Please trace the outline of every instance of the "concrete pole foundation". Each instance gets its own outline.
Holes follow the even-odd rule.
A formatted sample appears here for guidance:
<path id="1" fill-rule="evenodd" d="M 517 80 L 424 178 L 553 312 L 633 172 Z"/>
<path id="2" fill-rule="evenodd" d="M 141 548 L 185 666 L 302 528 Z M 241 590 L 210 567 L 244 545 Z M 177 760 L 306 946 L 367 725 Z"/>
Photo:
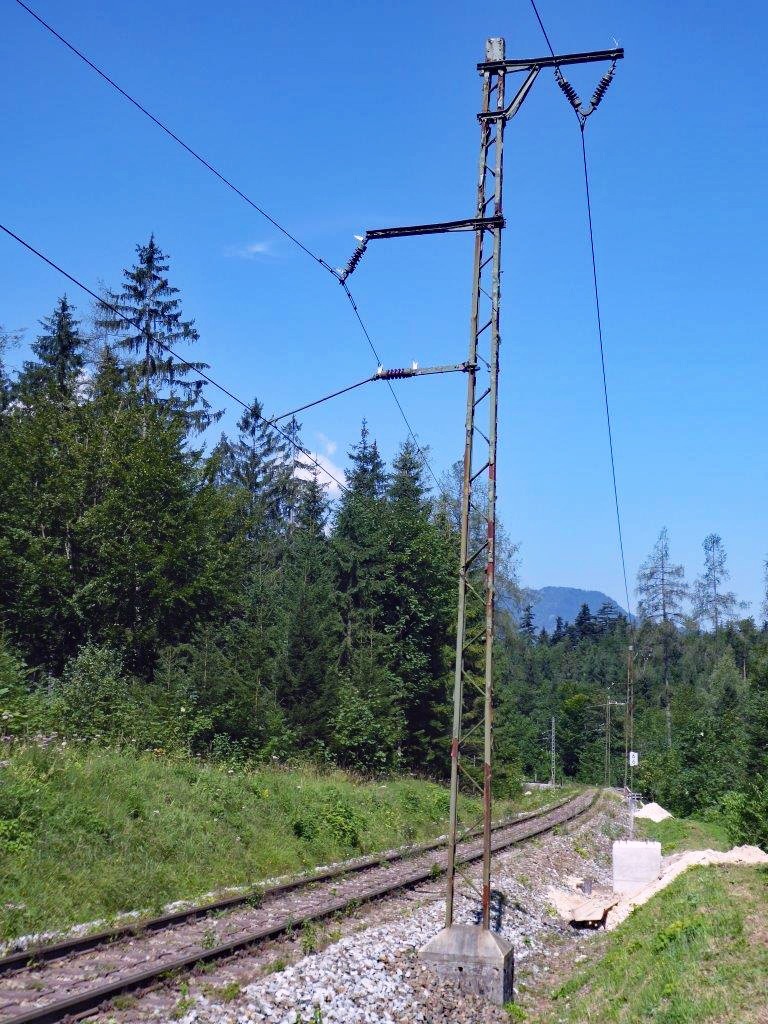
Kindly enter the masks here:
<path id="1" fill-rule="evenodd" d="M 660 877 L 662 862 L 660 842 L 631 840 L 629 841 L 614 841 L 613 846 L 613 891 L 619 895 L 632 896 L 646 886 Z"/>
<path id="2" fill-rule="evenodd" d="M 422 948 L 419 955 L 423 962 L 429 965 L 439 977 L 451 980 L 463 990 L 480 996 L 501 1006 L 513 999 L 514 956 L 512 946 L 505 938 L 479 926 L 454 924 L 441 931 Z"/>

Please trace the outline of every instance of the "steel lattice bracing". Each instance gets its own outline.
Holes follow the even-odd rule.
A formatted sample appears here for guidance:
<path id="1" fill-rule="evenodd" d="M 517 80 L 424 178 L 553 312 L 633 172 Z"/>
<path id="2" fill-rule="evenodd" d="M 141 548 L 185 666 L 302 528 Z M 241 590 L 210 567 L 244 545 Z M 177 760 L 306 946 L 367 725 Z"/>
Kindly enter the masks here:
<path id="1" fill-rule="evenodd" d="M 500 299 L 504 128 L 505 124 L 505 71 L 491 68 L 482 71 L 482 98 L 476 210 L 477 220 L 491 216 L 501 219 L 495 226 L 476 229 L 475 238 L 468 363 L 471 368 L 468 378 L 461 516 L 461 541 L 451 762 L 451 792 L 446 926 L 452 925 L 454 912 L 455 850 L 459 835 L 458 798 L 460 776 L 482 791 L 484 844 L 482 903 L 483 927 L 490 927 L 490 854 L 493 641 L 494 637 L 496 465 L 500 325 L 499 320 Z M 465 701 L 473 691 L 482 697 L 483 715 L 468 729 Z M 477 758 L 472 758 L 469 741 L 483 723 L 482 780 L 477 779 Z M 488 61 L 504 61 L 504 40 L 490 39 L 486 51 Z M 479 632 L 469 627 L 475 617 L 473 603 L 482 605 L 482 626 Z M 470 664 L 470 648 L 482 643 L 480 665 Z M 477 570 L 484 560 L 485 568 L 483 592 L 477 588 Z M 485 524 L 480 539 L 471 525 L 479 519 Z M 472 499 L 477 492 L 484 501 L 484 510 Z"/>

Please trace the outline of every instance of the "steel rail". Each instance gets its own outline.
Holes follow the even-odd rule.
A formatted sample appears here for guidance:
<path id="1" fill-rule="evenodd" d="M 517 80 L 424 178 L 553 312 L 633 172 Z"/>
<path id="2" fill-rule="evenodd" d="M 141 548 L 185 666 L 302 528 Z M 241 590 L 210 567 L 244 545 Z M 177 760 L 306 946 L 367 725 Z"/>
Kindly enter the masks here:
<path id="1" fill-rule="evenodd" d="M 318 920 L 349 909 L 352 903 L 358 905 L 434 878 L 435 864 L 426 869 L 419 868 L 394 880 L 371 887 L 351 899 L 347 896 L 332 900 L 304 915 L 291 916 L 207 949 L 199 949 L 174 959 L 40 1007 L 32 1007 L 15 1016 L 0 1018 L 3 1024 L 52 1024 L 70 1016 L 87 1015 L 113 998 L 141 989 L 190 968 L 230 956 L 258 943 L 287 933 L 304 923 Z M 43 960 L 59 958 L 110 943 L 124 937 L 135 937 L 143 932 L 198 918 L 217 910 L 246 903 L 256 895 L 271 897 L 328 879 L 429 852 L 446 846 L 446 839 L 368 858 L 294 880 L 267 890 L 259 890 L 195 908 L 70 941 L 68 951 L 64 942 L 3 958 L 3 964 L 20 957 L 26 968 Z M 562 824 L 580 817 L 593 808 L 598 796 L 596 789 L 562 801 L 542 811 L 534 811 L 496 825 L 495 832 L 515 832 L 498 838 L 492 845 L 492 852 L 498 852 L 512 845 L 542 834 Z M 455 864 L 462 865 L 482 858 L 484 850 L 480 847 L 458 856 Z M 58 950 L 55 956 L 45 957 L 46 952 Z M 447 866 L 438 865 L 442 874 Z"/>
<path id="2" fill-rule="evenodd" d="M 256 899 L 269 899 L 292 892 L 304 886 L 356 873 L 386 863 L 392 863 L 439 849 L 446 845 L 446 837 L 423 843 L 410 845 L 349 860 L 325 869 L 302 874 L 278 884 L 264 887 L 258 884 L 234 895 L 149 918 L 140 918 L 112 928 L 14 952 L 0 958 L 0 976 L 77 953 L 84 952 L 128 938 L 138 937 L 144 933 L 162 930 L 174 925 L 199 919 L 221 911 L 243 906 Z M 556 810 L 570 802 L 574 797 L 568 797 L 543 809 L 519 813 L 494 824 L 494 832 Z M 481 834 L 477 828 L 467 832 L 462 839 L 466 840 Z"/>

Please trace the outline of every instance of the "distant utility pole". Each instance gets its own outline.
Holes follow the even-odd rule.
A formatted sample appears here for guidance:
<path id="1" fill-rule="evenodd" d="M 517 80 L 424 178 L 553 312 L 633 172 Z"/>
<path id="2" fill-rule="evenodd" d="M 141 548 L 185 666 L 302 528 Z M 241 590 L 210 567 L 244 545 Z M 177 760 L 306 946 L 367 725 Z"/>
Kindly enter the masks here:
<path id="1" fill-rule="evenodd" d="M 617 701 L 611 701 L 609 690 L 606 694 L 605 711 L 605 735 L 604 758 L 604 788 L 610 788 L 612 781 L 611 755 L 612 751 L 611 735 L 612 723 L 611 708 L 616 707 L 625 706 L 625 702 Z"/>
<path id="2" fill-rule="evenodd" d="M 554 714 L 551 718 L 551 738 L 550 743 L 551 761 L 550 784 L 553 788 L 555 786 L 556 778 L 556 742 L 555 719 Z"/>
<path id="3" fill-rule="evenodd" d="M 633 759 L 629 756 L 634 750 L 634 657 L 633 644 L 630 643 L 628 647 L 626 694 L 624 726 L 625 738 L 624 781 L 624 788 L 633 790 L 634 765 L 630 763 Z"/>

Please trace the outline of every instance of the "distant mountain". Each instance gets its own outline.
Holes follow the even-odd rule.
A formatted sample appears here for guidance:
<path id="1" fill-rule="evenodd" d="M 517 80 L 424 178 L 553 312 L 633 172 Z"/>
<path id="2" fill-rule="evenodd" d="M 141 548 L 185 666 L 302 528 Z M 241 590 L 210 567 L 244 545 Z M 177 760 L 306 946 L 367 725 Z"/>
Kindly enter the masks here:
<path id="1" fill-rule="evenodd" d="M 574 622 L 582 605 L 586 603 L 592 613 L 596 613 L 601 606 L 606 603 L 619 614 L 626 615 L 625 610 L 614 600 L 602 592 L 576 588 L 549 586 L 537 590 L 527 589 L 524 593 L 524 604 L 531 604 L 537 630 L 544 628 L 550 633 L 554 630 L 558 615 L 565 622 Z"/>

